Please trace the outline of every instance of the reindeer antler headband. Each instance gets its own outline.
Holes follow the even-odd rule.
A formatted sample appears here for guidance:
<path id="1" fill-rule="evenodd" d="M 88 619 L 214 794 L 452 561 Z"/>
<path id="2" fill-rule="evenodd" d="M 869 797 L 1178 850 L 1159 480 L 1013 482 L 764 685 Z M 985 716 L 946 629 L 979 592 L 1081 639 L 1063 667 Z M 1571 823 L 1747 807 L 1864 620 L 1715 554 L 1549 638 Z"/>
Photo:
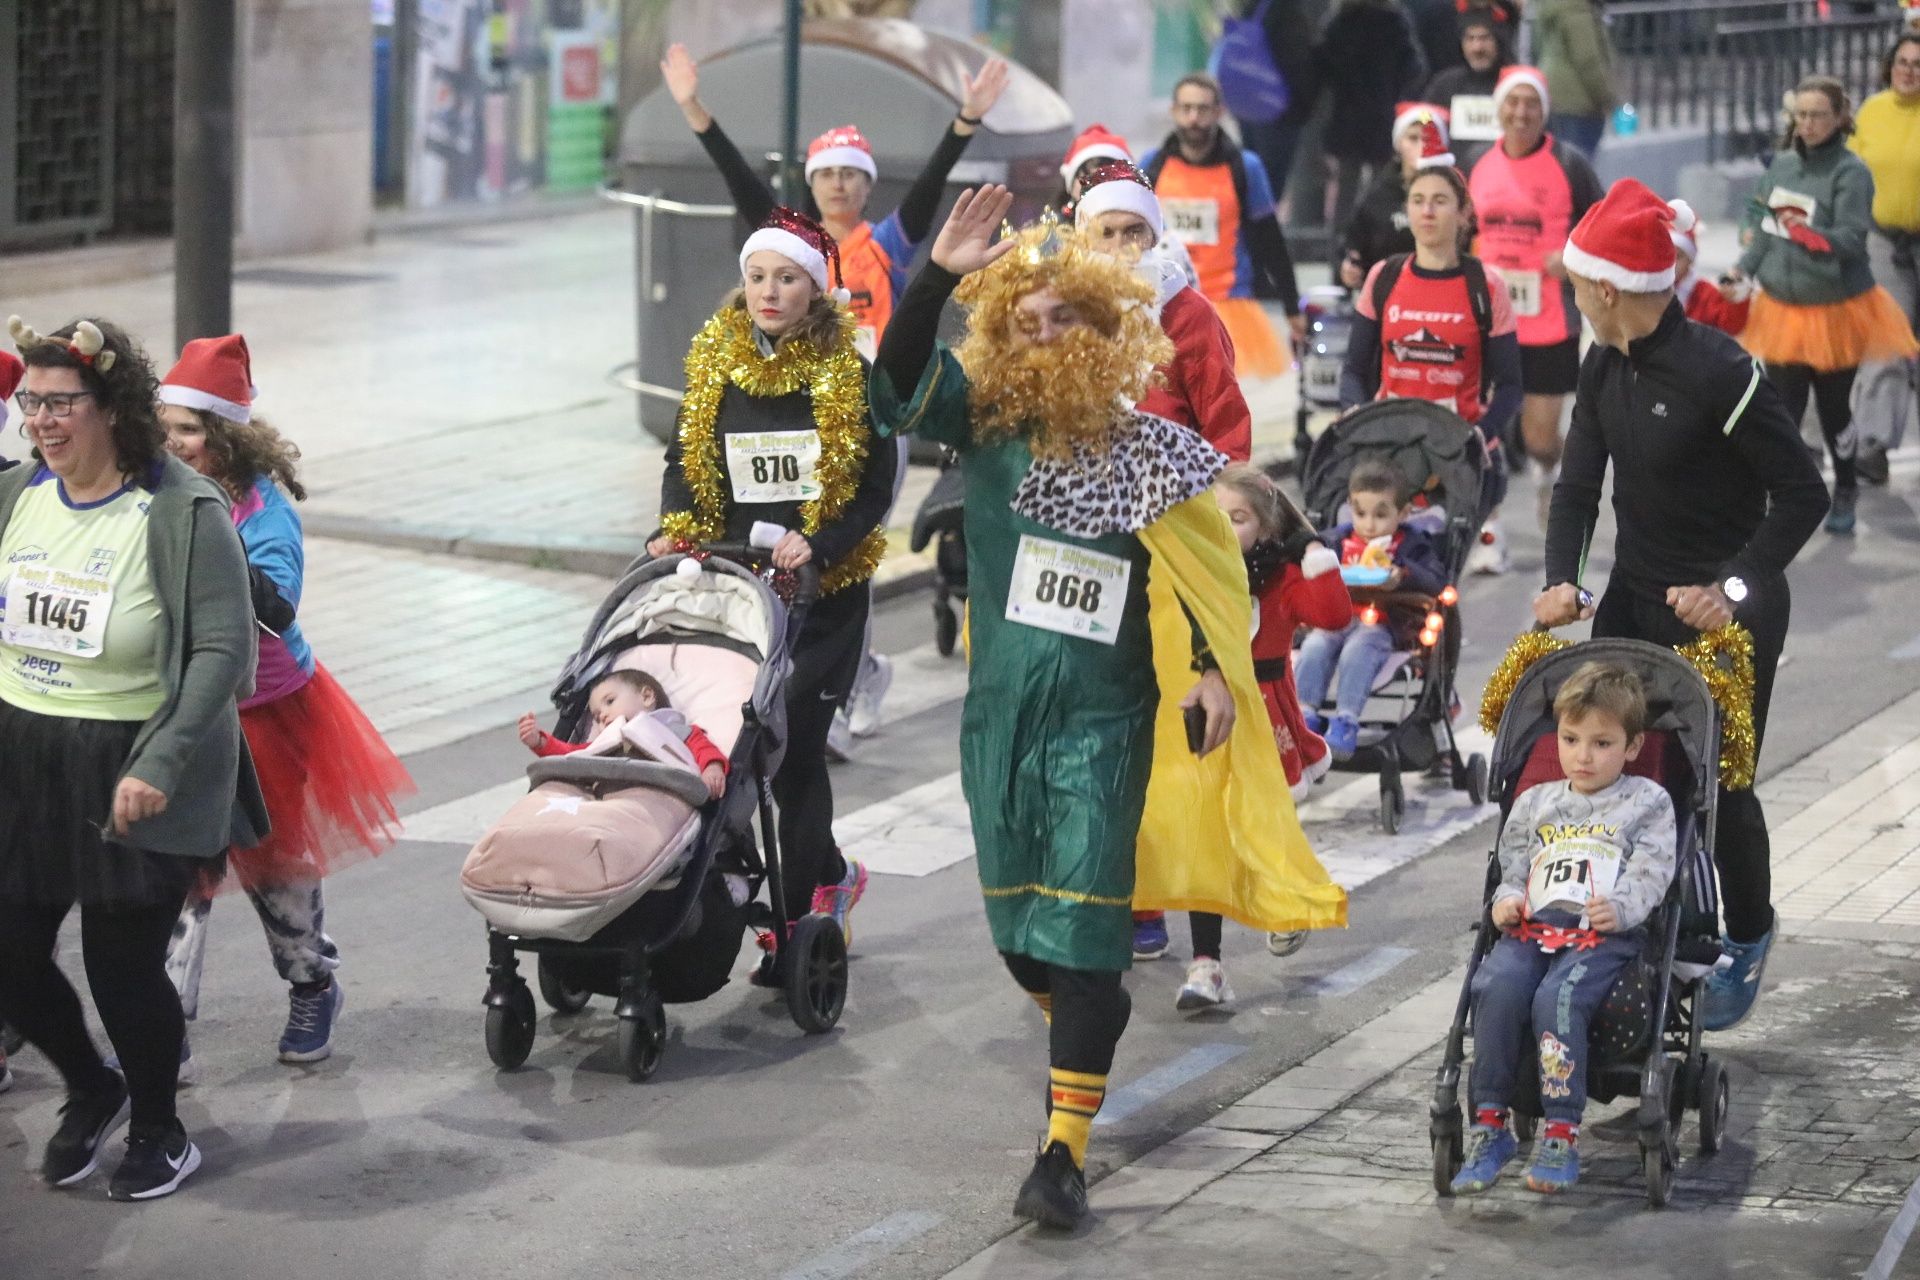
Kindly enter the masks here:
<path id="1" fill-rule="evenodd" d="M 72 338 L 68 339 L 41 335 L 27 325 L 19 315 L 12 315 L 8 322 L 8 330 L 19 350 L 25 352 L 32 347 L 49 346 L 64 348 L 73 357 L 102 374 L 107 373 L 113 366 L 116 357 L 114 351 L 106 349 L 105 337 L 97 325 L 87 320 L 78 321 Z"/>

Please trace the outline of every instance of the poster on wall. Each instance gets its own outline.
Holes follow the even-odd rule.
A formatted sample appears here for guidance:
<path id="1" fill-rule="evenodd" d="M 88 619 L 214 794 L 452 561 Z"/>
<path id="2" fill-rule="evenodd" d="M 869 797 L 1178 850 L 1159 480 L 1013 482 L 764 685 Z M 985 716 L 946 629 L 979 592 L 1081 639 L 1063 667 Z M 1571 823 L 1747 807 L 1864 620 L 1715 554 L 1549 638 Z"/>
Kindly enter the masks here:
<path id="1" fill-rule="evenodd" d="M 554 26 L 548 37 L 549 60 L 546 144 L 548 189 L 556 191 L 590 190 L 604 180 L 609 126 L 617 93 L 617 13 L 610 0 L 570 0 L 552 11 Z M 564 9 L 575 25 L 563 29 L 561 22 Z"/>
<path id="2" fill-rule="evenodd" d="M 408 204 L 427 208 L 452 199 L 470 199 L 480 196 L 485 165 L 483 115 L 486 88 L 488 0 L 418 0 L 412 126 L 409 131 L 407 170 Z"/>

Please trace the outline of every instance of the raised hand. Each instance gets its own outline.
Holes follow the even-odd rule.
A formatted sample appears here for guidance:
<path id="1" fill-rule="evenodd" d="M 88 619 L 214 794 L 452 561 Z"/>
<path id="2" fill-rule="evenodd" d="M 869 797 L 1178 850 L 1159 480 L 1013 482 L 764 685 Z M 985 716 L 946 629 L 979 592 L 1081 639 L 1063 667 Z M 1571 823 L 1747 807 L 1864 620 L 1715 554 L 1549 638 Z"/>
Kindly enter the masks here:
<path id="1" fill-rule="evenodd" d="M 966 275 L 991 265 L 1016 247 L 1016 242 L 1011 239 L 995 242 L 999 230 L 1013 204 L 1013 196 L 1005 185 L 989 185 L 978 190 L 968 189 L 962 193 L 937 237 L 931 251 L 932 262 L 957 275 Z"/>
<path id="2" fill-rule="evenodd" d="M 973 122 L 982 120 L 998 101 L 1008 84 L 1010 77 L 1009 65 L 1004 59 L 996 57 L 989 59 L 977 74 L 969 80 L 966 95 L 960 114 Z"/>
<path id="3" fill-rule="evenodd" d="M 660 63 L 661 73 L 671 96 L 696 132 L 704 131 L 711 123 L 712 117 L 698 99 L 698 66 L 683 44 L 677 43 L 669 47 L 666 58 Z"/>

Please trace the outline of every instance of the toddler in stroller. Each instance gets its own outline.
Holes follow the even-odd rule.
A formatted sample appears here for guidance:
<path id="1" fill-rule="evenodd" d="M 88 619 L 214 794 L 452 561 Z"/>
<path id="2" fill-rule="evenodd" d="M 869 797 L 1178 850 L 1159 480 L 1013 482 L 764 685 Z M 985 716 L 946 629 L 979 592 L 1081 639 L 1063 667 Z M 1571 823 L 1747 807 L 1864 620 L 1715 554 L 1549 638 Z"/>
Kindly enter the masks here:
<path id="1" fill-rule="evenodd" d="M 1725 1072 L 1701 1050 L 1700 992 L 1717 956 L 1711 840 L 1719 743 L 1719 713 L 1701 675 L 1675 652 L 1635 641 L 1594 640 L 1543 658 L 1524 673 L 1507 704 L 1493 750 L 1505 821 L 1487 873 L 1487 904 L 1437 1080 L 1431 1111 L 1435 1187 L 1442 1196 L 1485 1192 L 1545 1116 L 1526 1183 L 1548 1194 L 1571 1187 L 1580 1174 L 1579 1126 L 1586 1101 L 1637 1095 L 1639 1140 L 1650 1204 L 1666 1204 L 1676 1160 L 1676 1135 L 1685 1107 L 1700 1110 L 1699 1150 L 1711 1155 L 1723 1139 L 1730 1090 Z M 1475 1049 L 1469 1088 L 1473 1127 L 1463 1135 L 1459 1088 L 1470 1019 Z"/>
<path id="2" fill-rule="evenodd" d="M 532 994 L 518 971 L 516 952 L 537 953 L 540 992 L 557 1012 L 576 1013 L 596 994 L 616 996 L 621 1061 L 631 1079 L 646 1079 L 657 1069 L 667 1038 L 663 1003 L 701 1001 L 726 984 L 749 926 L 761 933 L 763 984 L 784 988 L 789 1014 L 809 1034 L 830 1030 L 844 1007 L 847 977 L 845 936 L 833 916 L 817 911 L 790 923 L 784 916 L 780 852 L 768 783 L 785 755 L 788 654 L 818 589 L 818 573 L 809 566 L 779 577 L 787 598 L 775 592 L 766 550 L 719 544 L 694 555 L 637 562 L 601 606 L 553 693 L 560 714 L 555 735 L 529 734 L 536 749 L 562 752 L 528 766 L 532 790 L 475 846 L 462 871 L 462 890 L 489 924 L 487 1047 L 495 1065 L 510 1070 L 527 1060 L 536 1028 Z M 606 750 L 562 751 L 591 719 Z M 721 762 L 742 785 L 709 787 Z M 610 752 L 637 741 L 645 755 Z"/>

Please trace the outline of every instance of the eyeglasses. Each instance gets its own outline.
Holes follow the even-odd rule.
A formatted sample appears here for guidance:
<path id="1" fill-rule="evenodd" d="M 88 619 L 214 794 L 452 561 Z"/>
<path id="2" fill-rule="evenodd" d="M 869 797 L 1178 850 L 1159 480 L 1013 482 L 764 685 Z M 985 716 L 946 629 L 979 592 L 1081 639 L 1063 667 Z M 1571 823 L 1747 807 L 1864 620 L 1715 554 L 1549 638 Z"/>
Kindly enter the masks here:
<path id="1" fill-rule="evenodd" d="M 1893 69 L 1911 71 L 1920 71 L 1920 59 L 1899 58 L 1892 63 Z"/>
<path id="2" fill-rule="evenodd" d="M 30 418 L 36 415 L 44 408 L 50 416 L 56 419 L 64 419 L 70 416 L 77 402 L 95 394 L 88 391 L 61 393 L 43 396 L 20 390 L 14 398 L 23 415 Z"/>

